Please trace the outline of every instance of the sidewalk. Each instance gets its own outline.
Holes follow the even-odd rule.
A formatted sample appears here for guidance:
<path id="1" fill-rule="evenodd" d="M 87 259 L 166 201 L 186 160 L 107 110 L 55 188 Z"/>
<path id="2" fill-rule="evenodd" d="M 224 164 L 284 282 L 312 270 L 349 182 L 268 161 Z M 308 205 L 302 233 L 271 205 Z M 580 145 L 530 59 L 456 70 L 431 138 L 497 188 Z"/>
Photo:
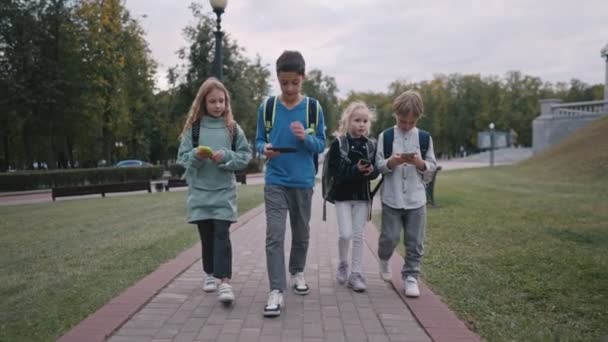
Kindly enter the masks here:
<path id="1" fill-rule="evenodd" d="M 265 258 L 265 218 L 263 207 L 259 207 L 242 216 L 231 235 L 233 246 L 233 285 L 236 297 L 235 304 L 227 307 L 217 303 L 217 293 L 202 292 L 202 274 L 200 260 L 200 245 L 195 246 L 144 279 L 82 322 L 58 341 L 103 341 L 106 335 L 110 342 L 231 341 L 475 341 L 480 339 L 469 331 L 425 285 L 421 286 L 422 298 L 406 300 L 389 284 L 380 279 L 374 250 L 378 235 L 372 224 L 367 227 L 367 243 L 364 254 L 364 269 L 369 291 L 357 294 L 335 282 L 335 271 L 338 262 L 337 251 L 338 236 L 334 207 L 328 206 L 328 222 L 321 222 L 322 202 L 319 189 L 315 192 L 311 225 L 311 236 L 305 276 L 311 288 L 309 296 L 297 296 L 290 291 L 286 292 L 284 313 L 278 318 L 264 318 L 261 313 L 269 292 Z M 391 260 L 395 285 L 399 290 L 403 289 L 398 271 L 402 262 L 399 256 L 395 255 Z M 287 234 L 285 246 L 289 252 L 290 234 Z M 179 275 L 171 282 L 170 274 Z"/>

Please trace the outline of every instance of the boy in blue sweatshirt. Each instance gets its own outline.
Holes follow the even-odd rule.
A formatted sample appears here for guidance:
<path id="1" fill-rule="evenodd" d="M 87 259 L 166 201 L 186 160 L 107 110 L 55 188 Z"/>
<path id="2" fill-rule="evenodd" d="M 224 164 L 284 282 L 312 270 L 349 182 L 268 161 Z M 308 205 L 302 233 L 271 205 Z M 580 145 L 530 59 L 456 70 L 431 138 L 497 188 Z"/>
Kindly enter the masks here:
<path id="1" fill-rule="evenodd" d="M 309 224 L 311 212 L 311 202 L 315 180 L 314 156 L 325 149 L 325 127 L 323 113 L 317 102 L 318 114 L 315 128 L 308 128 L 308 107 L 314 99 L 305 97 L 301 93 L 305 72 L 305 60 L 299 51 L 284 51 L 277 60 L 276 68 L 281 94 L 274 99 L 274 105 L 271 129 L 267 131 L 265 116 L 266 101 L 259 107 L 256 140 L 257 151 L 264 154 L 267 158 L 264 193 L 267 224 L 266 239 L 266 250 L 267 268 L 270 286 L 270 292 L 267 304 L 264 308 L 264 316 L 280 316 L 283 303 L 283 293 L 287 287 L 285 270 L 284 243 L 287 213 L 289 212 L 292 236 L 289 266 L 294 292 L 299 295 L 309 294 L 309 288 L 304 277 L 304 272 L 309 242 Z M 291 148 L 292 152 L 280 152 L 272 149 L 279 148 Z"/>

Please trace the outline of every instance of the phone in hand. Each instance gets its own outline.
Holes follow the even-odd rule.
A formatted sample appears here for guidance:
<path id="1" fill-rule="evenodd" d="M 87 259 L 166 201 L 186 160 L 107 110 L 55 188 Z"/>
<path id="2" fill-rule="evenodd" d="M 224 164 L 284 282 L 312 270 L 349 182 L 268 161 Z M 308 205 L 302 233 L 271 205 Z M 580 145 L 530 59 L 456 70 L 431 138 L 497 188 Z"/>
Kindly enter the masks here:
<path id="1" fill-rule="evenodd" d="M 365 159 L 360 159 L 360 163 L 365 166 L 367 166 L 371 165 L 371 162 L 369 160 Z"/>
<path id="2" fill-rule="evenodd" d="M 283 153 L 293 153 L 297 151 L 295 147 L 268 147 L 268 150 Z"/>
<path id="3" fill-rule="evenodd" d="M 410 152 L 406 153 L 402 153 L 401 156 L 403 158 L 409 159 L 413 158 L 416 154 L 415 152 Z"/>

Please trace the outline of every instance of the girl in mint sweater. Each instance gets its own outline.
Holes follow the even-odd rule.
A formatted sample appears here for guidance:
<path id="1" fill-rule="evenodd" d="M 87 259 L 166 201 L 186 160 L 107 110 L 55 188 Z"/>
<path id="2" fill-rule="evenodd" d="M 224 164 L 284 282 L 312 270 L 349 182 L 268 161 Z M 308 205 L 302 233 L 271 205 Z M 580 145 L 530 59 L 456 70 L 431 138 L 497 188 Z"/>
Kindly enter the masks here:
<path id="1" fill-rule="evenodd" d="M 181 141 L 176 161 L 185 167 L 185 178 L 188 185 L 187 204 L 188 222 L 197 225 L 202 245 L 202 259 L 203 269 L 206 275 L 203 286 L 204 291 L 211 292 L 218 289 L 217 282 L 220 281 L 218 295 L 220 302 L 229 303 L 234 302 L 234 294 L 229 283 L 232 273 L 232 253 L 229 232 L 230 225 L 237 220 L 237 205 L 236 182 L 234 172 L 242 170 L 246 167 L 251 157 L 250 147 L 242 129 L 235 123 L 231 110 L 229 93 L 223 84 L 215 78 L 209 78 L 201 85 L 189 111 L 181 136 Z"/>

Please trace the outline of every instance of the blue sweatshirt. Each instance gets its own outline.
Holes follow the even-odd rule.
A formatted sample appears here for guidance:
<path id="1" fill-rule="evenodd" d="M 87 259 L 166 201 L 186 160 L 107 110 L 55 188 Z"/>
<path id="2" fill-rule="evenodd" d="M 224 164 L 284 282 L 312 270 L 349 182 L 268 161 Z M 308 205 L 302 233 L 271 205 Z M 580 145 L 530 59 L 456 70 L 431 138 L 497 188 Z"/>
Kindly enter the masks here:
<path id="1" fill-rule="evenodd" d="M 323 111 L 319 107 L 319 116 L 316 131 L 307 135 L 305 140 L 301 141 L 294 136 L 290 128 L 291 122 L 300 121 L 306 130 L 308 123 L 306 117 L 306 97 L 292 109 L 287 109 L 277 97 L 276 109 L 273 127 L 270 132 L 269 141 L 266 141 L 266 134 L 264 120 L 264 103 L 259 107 L 256 137 L 256 147 L 258 152 L 263 154 L 265 144 L 269 143 L 275 147 L 294 147 L 298 150 L 294 153 L 283 153 L 269 160 L 266 165 L 265 184 L 286 186 L 296 188 L 314 188 L 315 176 L 315 171 L 313 158 L 315 154 L 321 153 L 325 148 L 325 127 Z"/>

